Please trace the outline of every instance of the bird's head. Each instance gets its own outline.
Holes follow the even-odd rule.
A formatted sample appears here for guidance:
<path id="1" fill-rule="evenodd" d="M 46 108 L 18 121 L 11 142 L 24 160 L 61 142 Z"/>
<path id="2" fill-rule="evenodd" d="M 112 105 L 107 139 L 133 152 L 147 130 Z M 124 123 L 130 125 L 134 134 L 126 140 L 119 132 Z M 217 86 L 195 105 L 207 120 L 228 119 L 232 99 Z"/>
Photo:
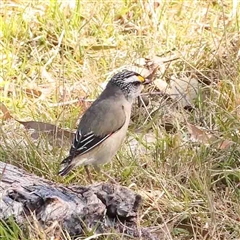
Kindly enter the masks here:
<path id="1" fill-rule="evenodd" d="M 149 83 L 148 80 L 139 74 L 133 71 L 125 70 L 122 71 L 116 74 L 111 78 L 110 83 L 111 83 L 118 86 L 120 88 L 127 99 L 128 101 L 132 101 L 137 97 L 139 96 L 143 88 L 143 85 Z"/>

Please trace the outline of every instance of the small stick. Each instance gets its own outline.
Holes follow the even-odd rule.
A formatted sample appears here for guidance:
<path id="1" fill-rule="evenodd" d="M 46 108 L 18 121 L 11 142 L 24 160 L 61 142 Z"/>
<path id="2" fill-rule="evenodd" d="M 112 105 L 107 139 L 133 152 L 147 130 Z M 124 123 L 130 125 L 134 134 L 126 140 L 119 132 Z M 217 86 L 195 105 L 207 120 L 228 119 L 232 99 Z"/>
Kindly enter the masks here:
<path id="1" fill-rule="evenodd" d="M 90 184 L 93 184 L 90 172 L 88 168 L 88 166 L 84 166 L 86 172 L 89 180 Z"/>

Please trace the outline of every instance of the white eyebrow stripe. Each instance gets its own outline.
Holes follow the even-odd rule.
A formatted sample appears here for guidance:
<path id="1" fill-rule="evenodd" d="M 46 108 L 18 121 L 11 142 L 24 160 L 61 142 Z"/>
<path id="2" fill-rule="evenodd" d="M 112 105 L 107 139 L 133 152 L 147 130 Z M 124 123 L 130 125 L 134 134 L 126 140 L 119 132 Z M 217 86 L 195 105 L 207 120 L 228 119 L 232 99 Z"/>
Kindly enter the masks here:
<path id="1" fill-rule="evenodd" d="M 131 83 L 137 81 L 139 81 L 140 82 L 137 76 L 135 74 L 134 76 L 128 77 L 124 79 L 124 82 L 127 83 Z"/>

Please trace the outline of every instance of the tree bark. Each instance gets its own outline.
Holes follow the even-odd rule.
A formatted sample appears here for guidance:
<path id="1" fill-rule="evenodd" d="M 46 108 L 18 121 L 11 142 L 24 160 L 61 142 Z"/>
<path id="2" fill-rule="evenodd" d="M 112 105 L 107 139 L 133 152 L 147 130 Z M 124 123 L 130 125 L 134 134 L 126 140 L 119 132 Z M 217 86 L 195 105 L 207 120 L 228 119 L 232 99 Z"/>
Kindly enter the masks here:
<path id="1" fill-rule="evenodd" d="M 57 225 L 66 231 L 72 236 L 81 235 L 87 230 L 94 231 L 96 234 L 110 232 L 113 228 L 117 232 L 135 237 L 138 239 L 159 239 L 151 234 L 149 230 L 145 228 L 139 229 L 136 224 L 137 212 L 141 202 L 141 197 L 125 187 L 119 185 L 107 183 L 99 183 L 88 186 L 64 186 L 28 173 L 12 165 L 0 162 L 0 220 L 6 220 L 12 215 L 18 224 L 23 224 L 33 218 L 44 228 L 49 228 L 52 224 L 57 222 Z"/>

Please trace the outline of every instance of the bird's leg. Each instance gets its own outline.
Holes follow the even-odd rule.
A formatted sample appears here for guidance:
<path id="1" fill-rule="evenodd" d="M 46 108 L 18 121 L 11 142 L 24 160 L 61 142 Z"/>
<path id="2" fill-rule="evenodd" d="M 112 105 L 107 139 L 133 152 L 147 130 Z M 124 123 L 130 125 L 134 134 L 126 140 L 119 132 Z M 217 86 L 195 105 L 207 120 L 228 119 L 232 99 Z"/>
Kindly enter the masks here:
<path id="1" fill-rule="evenodd" d="M 90 183 L 92 184 L 93 183 L 92 180 L 90 172 L 88 168 L 88 166 L 84 166 L 86 172 Z"/>
<path id="2" fill-rule="evenodd" d="M 97 165 L 93 165 L 94 170 L 98 173 L 102 172 L 101 171 L 101 170 Z"/>
<path id="3" fill-rule="evenodd" d="M 124 167 L 123 164 L 122 164 L 120 159 L 118 155 L 115 156 L 117 160 L 121 167 Z"/>
<path id="4" fill-rule="evenodd" d="M 108 174 L 102 171 L 101 170 L 97 165 L 93 165 L 95 171 L 102 174 L 109 179 L 112 183 L 117 184 L 119 184 L 114 180 L 116 179 L 114 179 Z"/>

